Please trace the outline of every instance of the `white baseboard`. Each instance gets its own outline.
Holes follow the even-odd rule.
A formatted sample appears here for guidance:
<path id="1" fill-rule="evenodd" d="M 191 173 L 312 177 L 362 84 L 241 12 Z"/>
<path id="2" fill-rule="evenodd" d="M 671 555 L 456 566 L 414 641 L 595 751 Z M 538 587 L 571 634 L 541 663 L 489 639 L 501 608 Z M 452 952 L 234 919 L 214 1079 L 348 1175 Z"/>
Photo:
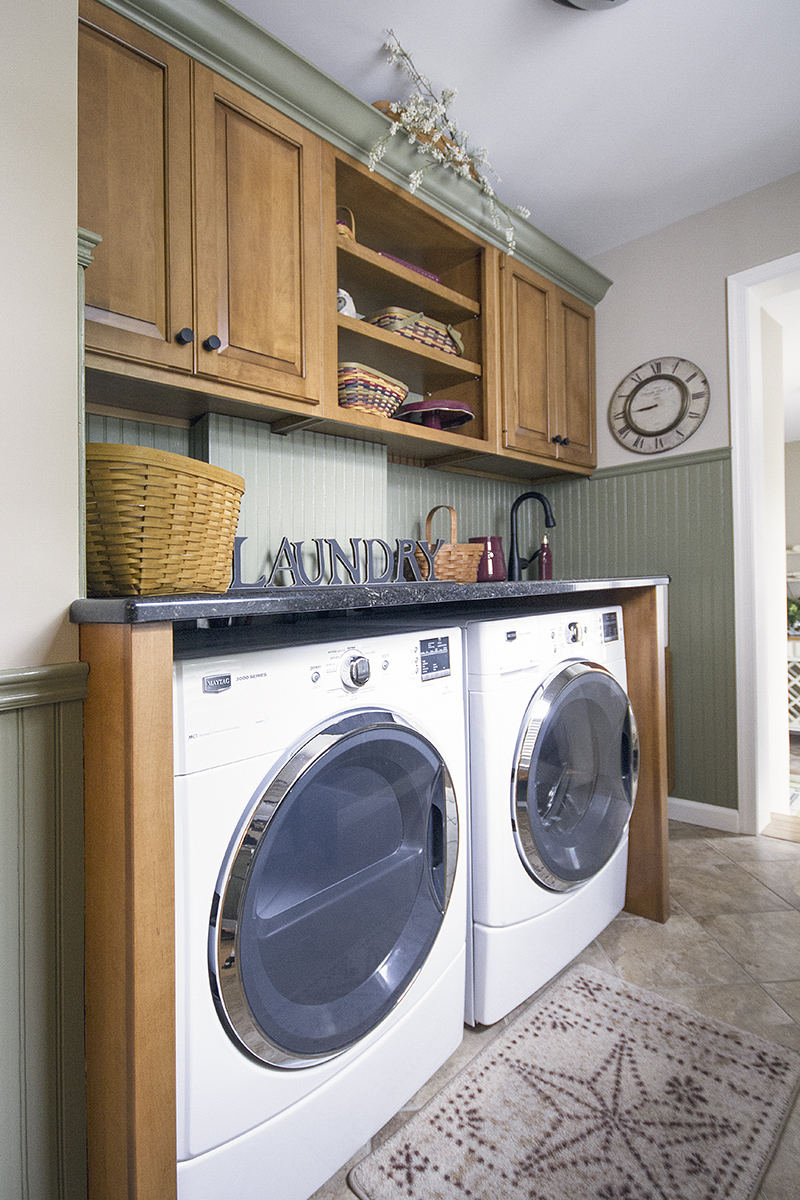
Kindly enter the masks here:
<path id="1" fill-rule="evenodd" d="M 739 833 L 739 816 L 738 809 L 729 809 L 703 803 L 669 796 L 668 801 L 668 815 L 670 819 L 732 833 Z"/>

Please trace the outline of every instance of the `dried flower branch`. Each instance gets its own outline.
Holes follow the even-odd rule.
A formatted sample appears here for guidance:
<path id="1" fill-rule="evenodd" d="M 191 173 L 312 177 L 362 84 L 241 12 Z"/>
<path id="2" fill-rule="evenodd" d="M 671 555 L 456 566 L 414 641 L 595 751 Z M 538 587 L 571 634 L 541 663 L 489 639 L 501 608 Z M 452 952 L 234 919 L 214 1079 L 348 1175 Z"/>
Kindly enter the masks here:
<path id="1" fill-rule="evenodd" d="M 384 156 L 391 140 L 401 128 L 408 136 L 410 144 L 417 146 L 417 153 L 429 160 L 410 174 L 409 187 L 412 193 L 416 191 L 428 171 L 438 165 L 450 170 L 462 178 L 473 178 L 487 199 L 492 223 L 499 231 L 503 226 L 507 252 L 512 256 L 515 248 L 514 217 L 529 218 L 530 211 L 522 207 L 511 208 L 500 201 L 488 176 L 501 182 L 488 162 L 487 151 L 483 148 L 472 149 L 466 134 L 461 131 L 449 109 L 457 94 L 454 89 L 444 89 L 438 96 L 429 79 L 419 72 L 408 52 L 403 49 L 393 31 L 387 30 L 389 39 L 384 46 L 390 63 L 398 62 L 417 88 L 407 101 L 394 103 L 379 102 L 376 106 L 387 114 L 392 122 L 388 132 L 373 148 L 367 162 L 372 172 Z"/>

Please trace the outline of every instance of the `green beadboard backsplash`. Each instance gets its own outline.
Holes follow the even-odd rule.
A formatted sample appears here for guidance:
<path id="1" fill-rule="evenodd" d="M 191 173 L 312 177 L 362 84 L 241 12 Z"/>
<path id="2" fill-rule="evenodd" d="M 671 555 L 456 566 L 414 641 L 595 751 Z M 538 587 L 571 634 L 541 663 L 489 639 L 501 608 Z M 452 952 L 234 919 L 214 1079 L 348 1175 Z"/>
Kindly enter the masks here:
<path id="1" fill-rule="evenodd" d="M 556 579 L 669 575 L 669 629 L 673 657 L 676 764 L 675 796 L 731 809 L 737 806 L 732 519 L 730 452 L 725 449 L 704 454 L 675 456 L 596 472 L 594 476 L 536 485 L 551 501 L 557 524 L 549 533 Z M 260 423 L 219 416 L 206 417 L 192 430 L 92 415 L 87 418 L 87 440 L 148 445 L 198 457 L 243 475 L 247 483 L 238 533 L 247 537 L 243 558 L 244 578 L 255 579 L 267 568 L 284 535 L 294 541 L 319 537 L 412 537 L 423 537 L 426 513 L 437 504 L 451 504 L 457 512 L 459 542 L 481 535 L 499 534 L 508 550 L 508 510 L 525 485 L 388 463 L 385 447 L 303 431 L 282 438 Z M 541 507 L 533 501 L 520 509 L 520 546 L 525 557 L 540 543 L 543 530 Z M 448 514 L 439 512 L 434 520 L 433 537 L 449 537 Z"/>

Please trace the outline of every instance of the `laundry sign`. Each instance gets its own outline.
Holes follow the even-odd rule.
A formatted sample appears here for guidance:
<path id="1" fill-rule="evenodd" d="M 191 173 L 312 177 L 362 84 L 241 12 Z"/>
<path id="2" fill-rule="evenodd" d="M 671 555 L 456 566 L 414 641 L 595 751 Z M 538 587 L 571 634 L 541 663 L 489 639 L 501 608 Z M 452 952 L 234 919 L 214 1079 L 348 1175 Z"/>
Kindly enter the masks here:
<path id="1" fill-rule="evenodd" d="M 242 576 L 241 551 L 247 537 L 236 537 L 234 541 L 232 591 L 259 590 L 289 586 L 314 587 L 348 584 L 377 584 L 419 582 L 426 581 L 415 556 L 415 550 L 419 549 L 427 567 L 427 580 L 436 582 L 435 565 L 436 556 L 444 544 L 444 539 L 439 539 L 435 544 L 411 539 L 397 539 L 393 545 L 380 538 L 349 538 L 349 551 L 335 538 L 313 538 L 309 544 L 315 548 L 307 551 L 305 541 L 292 541 L 283 537 L 269 573 L 252 582 L 245 582 Z M 314 565 L 308 570 L 309 557 Z"/>

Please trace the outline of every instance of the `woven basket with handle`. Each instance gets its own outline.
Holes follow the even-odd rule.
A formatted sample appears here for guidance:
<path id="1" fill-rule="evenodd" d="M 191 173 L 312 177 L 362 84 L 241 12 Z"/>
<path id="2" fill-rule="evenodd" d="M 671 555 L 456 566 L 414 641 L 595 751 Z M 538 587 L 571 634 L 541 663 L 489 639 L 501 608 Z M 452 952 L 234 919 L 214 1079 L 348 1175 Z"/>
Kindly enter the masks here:
<path id="1" fill-rule="evenodd" d="M 97 597 L 198 593 L 224 593 L 230 585 L 232 556 L 244 480 L 237 475 L 217 467 L 173 453 L 136 446 L 90 443 L 86 448 L 87 470 L 87 582 L 89 595 Z"/>
<path id="2" fill-rule="evenodd" d="M 478 568 L 483 551 L 482 544 L 467 543 L 457 544 L 457 521 L 455 509 L 451 505 L 442 504 L 431 509 L 427 516 L 425 531 L 426 539 L 432 551 L 435 543 L 432 542 L 432 520 L 435 513 L 441 509 L 446 509 L 450 515 L 450 542 L 442 546 L 434 560 L 435 575 L 438 580 L 462 582 L 473 582 L 477 580 Z M 416 549 L 414 554 L 424 580 L 428 578 L 428 563 L 421 549 Z"/>

